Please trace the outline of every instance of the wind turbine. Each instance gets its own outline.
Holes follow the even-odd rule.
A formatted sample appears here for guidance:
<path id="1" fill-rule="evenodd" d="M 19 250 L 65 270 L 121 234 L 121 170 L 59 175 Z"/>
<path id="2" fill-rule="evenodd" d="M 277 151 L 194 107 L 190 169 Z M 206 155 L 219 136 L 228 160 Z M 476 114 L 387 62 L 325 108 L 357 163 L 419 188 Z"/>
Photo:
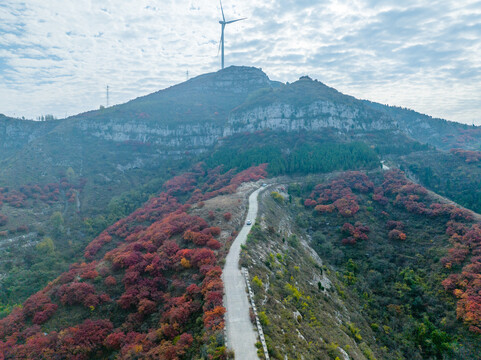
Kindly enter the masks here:
<path id="1" fill-rule="evenodd" d="M 237 20 L 226 21 L 225 18 L 223 10 L 222 1 L 220 0 L 220 3 L 223 20 L 219 21 L 219 24 L 220 22 L 222 28 L 221 33 L 221 39 L 219 45 L 219 52 L 221 48 L 222 49 L 221 58 L 222 69 L 224 69 L 224 33 L 226 25 L 229 24 L 240 21 L 244 20 L 247 18 L 235 19 Z"/>

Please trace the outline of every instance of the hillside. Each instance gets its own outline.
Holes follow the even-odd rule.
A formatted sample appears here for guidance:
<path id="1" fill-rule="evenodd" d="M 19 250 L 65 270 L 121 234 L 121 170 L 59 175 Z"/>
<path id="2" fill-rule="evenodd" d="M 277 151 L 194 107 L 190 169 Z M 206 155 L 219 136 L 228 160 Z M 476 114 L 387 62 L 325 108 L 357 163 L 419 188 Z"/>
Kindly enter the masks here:
<path id="1" fill-rule="evenodd" d="M 366 359 L 476 359 L 479 353 L 479 310 L 480 303 L 475 294 L 479 289 L 479 255 L 479 224 L 474 224 L 470 213 L 432 200 L 423 187 L 410 183 L 398 170 L 382 174 L 377 171 L 366 175 L 358 172 L 344 173 L 326 177 L 287 179 L 264 194 L 262 214 L 253 230 L 243 256 L 243 265 L 250 269 L 258 310 L 261 316 L 271 357 L 277 359 L 302 357 L 306 359 L 333 359 L 337 358 Z M 465 245 L 471 242 L 470 251 Z"/>
<path id="2" fill-rule="evenodd" d="M 359 100 L 305 76 L 287 85 L 272 81 L 258 68 L 230 67 L 119 105 L 53 121 L 34 122 L 0 116 L 0 352 L 5 358 L 112 359 L 156 358 L 165 359 L 226 359 L 234 355 L 225 347 L 221 271 L 229 247 L 245 219 L 248 194 L 265 182 L 271 185 L 260 194 L 259 216 L 242 251 L 242 265 L 249 269 L 259 320 L 263 325 L 270 358 L 339 359 L 476 359 L 481 325 L 479 225 L 470 211 L 481 211 L 481 128 L 457 124 L 407 110 Z"/>
<path id="3" fill-rule="evenodd" d="M 190 172 L 174 178 L 163 184 L 164 192 L 152 198 L 142 207 L 105 230 L 86 247 L 83 262 L 72 264 L 68 270 L 26 301 L 0 322 L 0 351 L 7 358 L 70 358 L 81 359 L 118 357 L 123 358 L 155 358 L 159 359 L 202 358 L 223 359 L 226 353 L 222 335 L 224 310 L 222 303 L 221 261 L 225 256 L 226 247 L 242 218 L 245 199 L 241 196 L 214 201 L 209 200 L 223 194 L 233 194 L 243 182 L 259 180 L 266 174 L 262 166 L 237 173 L 230 171 L 223 173 L 218 168 L 205 171 L 200 164 Z M 222 206 L 236 215 L 232 217 L 219 212 L 215 207 Z M 45 252 L 54 251 L 45 246 Z"/>
<path id="4" fill-rule="evenodd" d="M 433 200 L 423 187 L 409 182 L 401 172 L 373 170 L 367 175 L 361 172 L 336 173 L 320 176 L 275 178 L 269 181 L 275 184 L 261 195 L 261 212 L 244 248 L 241 263 L 249 269 L 257 306 L 271 358 L 280 359 L 302 356 L 307 359 L 333 359 L 345 355 L 353 359 L 474 359 L 479 351 L 480 314 L 476 309 L 481 304 L 475 294 L 479 291 L 479 224 L 474 224 L 471 213 Z M 260 187 L 242 184 L 266 176 L 266 165 L 238 172 L 200 166 L 165 183 L 161 194 L 150 199 L 143 207 L 106 229 L 86 247 L 83 261 L 75 264 L 0 322 L 0 350 L 9 358 L 52 358 L 100 358 L 221 359 L 229 355 L 219 332 L 223 327 L 221 264 L 230 244 L 244 218 L 248 190 Z M 41 247 L 46 255 L 52 250 L 47 243 Z"/>
<path id="5" fill-rule="evenodd" d="M 59 124 L 55 121 L 34 121 L 24 120 L 7 117 L 0 113 L 0 161 L 7 159 L 35 139 L 44 135 Z"/>
<path id="6" fill-rule="evenodd" d="M 481 146 L 480 139 L 481 130 L 479 126 L 472 126 L 436 118 L 423 114 L 421 114 L 413 110 L 380 104 L 368 101 L 363 102 L 370 107 L 386 114 L 397 122 L 401 130 L 411 137 L 422 142 L 431 144 L 440 149 L 447 150 L 454 148 L 463 148 L 469 150 L 479 150 Z"/>

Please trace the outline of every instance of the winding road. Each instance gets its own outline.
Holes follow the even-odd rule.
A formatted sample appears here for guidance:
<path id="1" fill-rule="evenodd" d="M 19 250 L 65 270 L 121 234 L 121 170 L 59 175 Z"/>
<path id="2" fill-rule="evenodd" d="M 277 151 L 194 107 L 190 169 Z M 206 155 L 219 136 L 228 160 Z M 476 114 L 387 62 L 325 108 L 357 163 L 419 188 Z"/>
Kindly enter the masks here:
<path id="1" fill-rule="evenodd" d="M 249 303 L 248 296 L 246 292 L 246 283 L 239 267 L 239 262 L 241 249 L 241 245 L 245 243 L 249 232 L 252 225 L 245 224 L 234 241 L 227 255 L 222 277 L 225 288 L 224 303 L 226 310 L 225 319 L 227 338 L 227 347 L 235 352 L 235 359 L 244 360 L 251 360 L 258 359 L 257 350 L 255 346 L 257 339 L 255 331 L 249 316 Z M 258 189 L 251 194 L 249 198 L 249 208 L 247 218 L 254 223 L 257 216 L 258 208 L 257 197 L 261 189 Z"/>

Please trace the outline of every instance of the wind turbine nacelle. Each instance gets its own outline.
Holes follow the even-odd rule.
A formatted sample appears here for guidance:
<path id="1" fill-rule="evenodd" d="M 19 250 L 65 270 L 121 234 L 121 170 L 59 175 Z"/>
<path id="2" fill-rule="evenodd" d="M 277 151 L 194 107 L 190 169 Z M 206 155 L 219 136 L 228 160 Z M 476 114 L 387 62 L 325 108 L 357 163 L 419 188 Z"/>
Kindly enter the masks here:
<path id="1" fill-rule="evenodd" d="M 226 23 L 223 21 L 219 21 L 219 24 L 223 25 Z"/>

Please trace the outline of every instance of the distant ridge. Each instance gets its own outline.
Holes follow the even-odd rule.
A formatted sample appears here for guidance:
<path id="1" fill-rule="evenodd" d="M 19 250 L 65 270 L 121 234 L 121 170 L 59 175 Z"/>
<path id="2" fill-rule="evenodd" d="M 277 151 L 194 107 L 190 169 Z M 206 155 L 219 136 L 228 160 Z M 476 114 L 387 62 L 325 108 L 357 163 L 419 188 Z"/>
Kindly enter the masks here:
<path id="1" fill-rule="evenodd" d="M 481 128 L 469 126 L 430 117 L 411 111 L 360 100 L 340 92 L 305 75 L 293 83 L 284 84 L 273 81 L 259 68 L 240 66 L 232 66 L 223 70 L 198 76 L 187 81 L 116 106 L 84 113 L 64 119 L 48 122 L 25 121 L 0 116 L 0 161 L 4 161 L 0 173 L 0 179 L 7 183 L 14 182 L 18 172 L 28 179 L 56 180 L 58 173 L 66 168 L 81 169 L 84 176 L 93 176 L 98 173 L 98 164 L 110 168 L 109 172 L 121 177 L 125 171 L 162 166 L 166 160 L 190 158 L 210 150 L 223 138 L 243 133 L 251 133 L 263 130 L 273 130 L 288 133 L 302 131 L 324 133 L 328 130 L 366 140 L 365 133 L 375 131 L 387 131 L 394 142 L 398 133 L 445 151 L 455 148 L 474 150 L 481 148 Z M 133 145 L 139 152 L 132 152 Z"/>

